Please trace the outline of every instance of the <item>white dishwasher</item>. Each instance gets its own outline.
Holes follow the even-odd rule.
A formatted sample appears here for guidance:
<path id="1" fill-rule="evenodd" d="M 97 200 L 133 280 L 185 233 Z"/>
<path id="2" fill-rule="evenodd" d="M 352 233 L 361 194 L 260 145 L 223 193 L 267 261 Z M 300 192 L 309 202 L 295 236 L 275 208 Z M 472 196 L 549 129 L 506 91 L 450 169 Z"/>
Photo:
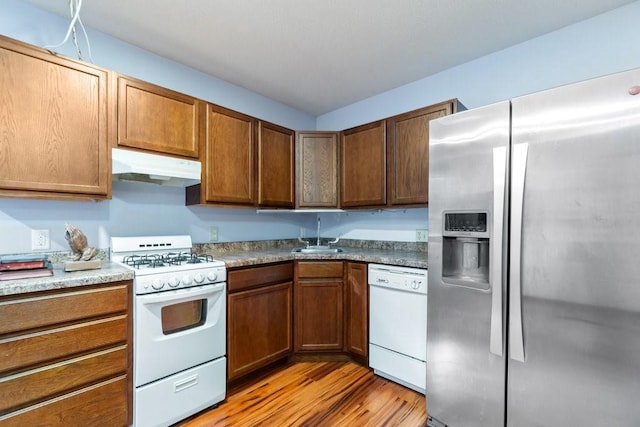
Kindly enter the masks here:
<path id="1" fill-rule="evenodd" d="M 423 269 L 375 264 L 368 264 L 368 278 L 370 297 L 370 324 L 369 363 L 375 374 L 386 378 L 424 394 L 426 385 L 427 302 L 427 270 Z"/>

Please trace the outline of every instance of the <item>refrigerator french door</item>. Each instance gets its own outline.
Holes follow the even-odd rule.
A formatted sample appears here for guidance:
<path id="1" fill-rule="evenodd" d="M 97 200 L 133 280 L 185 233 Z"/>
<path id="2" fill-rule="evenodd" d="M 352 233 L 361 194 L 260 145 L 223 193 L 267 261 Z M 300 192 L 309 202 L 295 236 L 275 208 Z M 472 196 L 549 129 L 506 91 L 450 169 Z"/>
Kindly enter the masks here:
<path id="1" fill-rule="evenodd" d="M 636 426 L 640 424 L 640 243 L 640 94 L 640 70 L 633 70 L 517 98 L 438 119 L 430 122 L 429 281 L 426 400 L 431 426 Z"/>

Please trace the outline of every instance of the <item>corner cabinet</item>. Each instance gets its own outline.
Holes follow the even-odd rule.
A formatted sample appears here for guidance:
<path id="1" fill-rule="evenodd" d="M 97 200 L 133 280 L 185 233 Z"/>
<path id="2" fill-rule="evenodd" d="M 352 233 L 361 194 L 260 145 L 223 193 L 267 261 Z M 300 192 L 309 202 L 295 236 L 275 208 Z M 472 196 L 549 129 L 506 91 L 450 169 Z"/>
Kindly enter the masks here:
<path id="1" fill-rule="evenodd" d="M 199 157 L 199 141 L 203 133 L 205 122 L 205 103 L 192 97 L 158 86 L 142 81 L 118 75 L 118 134 L 117 143 L 120 147 L 146 150 L 173 155 L 195 158 Z"/>
<path id="2" fill-rule="evenodd" d="M 294 183 L 295 179 L 294 168 L 295 133 L 291 130 L 268 122 L 260 121 L 258 125 L 258 205 L 262 207 L 271 207 L 294 208 Z"/>
<path id="3" fill-rule="evenodd" d="M 295 332 L 294 339 L 294 348 L 296 352 L 303 352 L 307 351 L 316 352 L 343 352 L 343 316 L 344 275 L 342 261 L 295 261 L 296 280 L 294 295 L 295 300 L 294 311 Z"/>
<path id="4" fill-rule="evenodd" d="M 0 425 L 5 426 L 25 426 L 30 425 L 65 426 L 71 425 L 84 426 L 126 426 L 132 423 L 132 355 L 131 281 L 123 281 L 94 286 L 43 292 L 0 298 L 0 401 Z"/>
<path id="5" fill-rule="evenodd" d="M 338 132 L 298 132 L 296 138 L 296 208 L 337 208 L 339 203 L 338 190 L 338 167 L 339 163 L 338 150 Z"/>
<path id="6" fill-rule="evenodd" d="M 393 206 L 404 205 L 419 205 L 426 206 L 428 202 L 429 148 L 429 121 L 447 115 L 457 112 L 459 107 L 457 100 L 448 101 L 395 116 L 386 120 L 388 204 Z"/>
<path id="7" fill-rule="evenodd" d="M 292 262 L 231 270 L 228 272 L 227 341 L 228 382 L 233 381 L 271 363 L 287 357 L 292 352 L 292 294 L 293 266 Z"/>
<path id="8" fill-rule="evenodd" d="M 340 197 L 340 204 L 341 208 L 385 206 L 387 200 L 386 195 L 386 148 L 385 121 L 378 121 L 341 132 L 340 151 L 341 160 Z"/>
<path id="9" fill-rule="evenodd" d="M 115 91 L 108 71 L 88 64 L 54 55 L 43 49 L 38 48 L 0 36 L 0 148 L 0 197 L 15 197 L 65 199 L 106 199 L 111 197 L 111 167 L 110 146 L 115 137 L 115 96 L 109 92 Z"/>

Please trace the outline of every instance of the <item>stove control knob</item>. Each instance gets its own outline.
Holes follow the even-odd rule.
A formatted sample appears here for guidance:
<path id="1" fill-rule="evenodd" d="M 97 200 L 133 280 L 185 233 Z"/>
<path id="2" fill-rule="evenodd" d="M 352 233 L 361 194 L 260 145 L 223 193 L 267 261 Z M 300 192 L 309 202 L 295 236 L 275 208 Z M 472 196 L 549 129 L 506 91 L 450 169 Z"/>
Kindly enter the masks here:
<path id="1" fill-rule="evenodd" d="M 203 275 L 199 273 L 197 273 L 194 278 L 195 282 L 200 283 L 202 283 L 204 280 L 205 279 Z"/>
<path id="2" fill-rule="evenodd" d="M 191 284 L 192 280 L 192 278 L 188 275 L 184 275 L 181 280 L 184 285 L 188 285 Z"/>
<path id="3" fill-rule="evenodd" d="M 164 287 L 164 283 L 159 279 L 154 279 L 151 283 L 153 289 L 158 290 L 162 289 Z"/>
<path id="4" fill-rule="evenodd" d="M 173 288 L 177 287 L 180 283 L 178 279 L 176 277 L 172 277 L 169 281 L 169 286 Z"/>
<path id="5" fill-rule="evenodd" d="M 207 279 L 212 282 L 213 282 L 217 279 L 217 275 L 216 272 L 212 271 L 211 271 L 207 273 Z"/>

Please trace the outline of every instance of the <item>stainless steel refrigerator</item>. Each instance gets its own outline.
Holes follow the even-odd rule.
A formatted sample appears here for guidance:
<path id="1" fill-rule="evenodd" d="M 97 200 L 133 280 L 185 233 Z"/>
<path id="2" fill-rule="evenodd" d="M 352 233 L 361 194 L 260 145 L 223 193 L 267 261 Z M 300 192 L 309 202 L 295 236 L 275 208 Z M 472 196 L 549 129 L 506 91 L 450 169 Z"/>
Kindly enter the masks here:
<path id="1" fill-rule="evenodd" d="M 640 426 L 640 93 L 640 70 L 633 70 L 528 95 L 434 120 L 430 124 L 429 240 L 427 362 L 426 400 L 430 426 Z"/>

